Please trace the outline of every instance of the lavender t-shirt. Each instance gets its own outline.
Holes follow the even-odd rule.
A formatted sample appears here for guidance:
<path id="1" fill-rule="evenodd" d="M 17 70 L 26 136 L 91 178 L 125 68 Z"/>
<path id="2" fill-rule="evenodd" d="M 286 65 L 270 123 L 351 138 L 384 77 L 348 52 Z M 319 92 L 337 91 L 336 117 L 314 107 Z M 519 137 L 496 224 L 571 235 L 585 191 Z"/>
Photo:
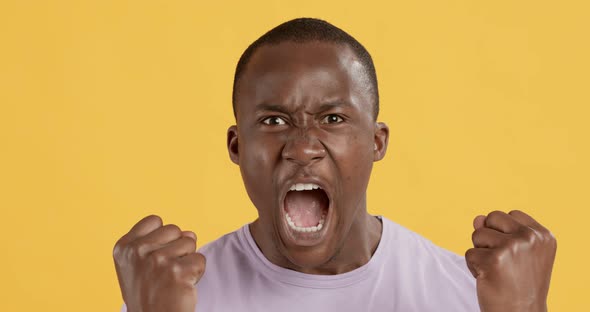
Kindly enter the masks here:
<path id="1" fill-rule="evenodd" d="M 437 311 L 470 312 L 479 311 L 474 278 L 467 268 L 464 258 L 437 246 L 421 236 L 381 216 L 383 227 L 381 240 L 373 256 L 368 263 L 352 271 L 336 275 L 319 275 L 307 274 L 283 268 L 271 263 L 258 248 L 250 233 L 248 225 L 204 246 L 200 250 L 207 259 L 207 267 L 204 275 L 198 284 L 198 301 L 196 312 L 280 311 L 284 312 L 377 311 Z"/>

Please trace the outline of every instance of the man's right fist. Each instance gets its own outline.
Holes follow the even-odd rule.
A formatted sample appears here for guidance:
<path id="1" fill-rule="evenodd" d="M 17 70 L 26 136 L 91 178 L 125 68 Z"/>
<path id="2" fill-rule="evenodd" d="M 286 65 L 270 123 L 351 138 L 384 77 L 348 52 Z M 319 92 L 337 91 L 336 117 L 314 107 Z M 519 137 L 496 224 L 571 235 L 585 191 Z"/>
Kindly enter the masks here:
<path id="1" fill-rule="evenodd" d="M 182 312 L 194 312 L 197 303 L 196 284 L 204 273 L 205 267 L 205 257 L 201 254 L 196 252 L 196 235 L 190 231 L 182 231 L 177 225 L 169 224 L 164 226 L 160 217 L 152 215 L 141 220 L 126 234 L 118 240 L 114 247 L 113 254 L 117 275 L 123 298 L 129 312 L 144 312 L 159 311 Z"/>

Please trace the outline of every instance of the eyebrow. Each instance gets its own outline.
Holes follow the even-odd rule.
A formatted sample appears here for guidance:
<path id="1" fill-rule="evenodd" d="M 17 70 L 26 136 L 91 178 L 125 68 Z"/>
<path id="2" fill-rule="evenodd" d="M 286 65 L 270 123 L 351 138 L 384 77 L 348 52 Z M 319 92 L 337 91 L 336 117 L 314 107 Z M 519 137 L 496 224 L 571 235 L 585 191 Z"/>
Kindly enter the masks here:
<path id="1" fill-rule="evenodd" d="M 292 113 L 281 105 L 273 103 L 261 103 L 256 106 L 256 111 L 273 111 L 280 112 L 286 114 Z M 316 111 L 320 113 L 337 107 L 346 106 L 351 106 L 351 104 L 347 102 L 343 101 L 336 101 L 334 102 L 330 102 L 322 103 Z"/>
<path id="2" fill-rule="evenodd" d="M 336 101 L 334 102 L 330 102 L 324 103 L 320 105 L 317 111 L 319 112 L 323 112 L 337 107 L 344 107 L 351 106 L 351 104 L 347 102 L 343 101 Z"/>
<path id="3" fill-rule="evenodd" d="M 256 106 L 256 111 L 275 111 L 280 112 L 285 114 L 289 114 L 290 112 L 284 107 L 280 105 L 272 103 L 261 103 L 257 105 Z"/>

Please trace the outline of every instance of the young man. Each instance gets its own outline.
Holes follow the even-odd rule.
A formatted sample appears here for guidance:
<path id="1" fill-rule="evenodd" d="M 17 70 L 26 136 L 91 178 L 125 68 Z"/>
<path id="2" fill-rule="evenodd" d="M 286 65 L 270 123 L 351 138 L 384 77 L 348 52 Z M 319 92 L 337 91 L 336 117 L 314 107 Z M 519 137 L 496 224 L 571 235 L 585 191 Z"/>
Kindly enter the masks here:
<path id="1" fill-rule="evenodd" d="M 385 123 L 377 122 L 379 99 L 374 65 L 366 49 L 347 33 L 324 21 L 313 19 L 296 19 L 278 26 L 253 43 L 242 55 L 235 73 L 233 101 L 236 124 L 228 129 L 227 143 L 230 159 L 239 165 L 246 189 L 260 216 L 254 222 L 207 245 L 196 252 L 196 235 L 172 225 L 164 225 L 158 216 L 149 216 L 141 220 L 115 244 L 114 259 L 126 310 L 131 312 L 164 311 L 402 311 L 546 311 L 546 300 L 557 243 L 549 231 L 523 212 L 495 212 L 474 219 L 473 247 L 463 258 L 434 245 L 429 241 L 385 218 L 367 214 L 366 191 L 373 163 L 383 158 L 387 149 L 389 130 Z"/>

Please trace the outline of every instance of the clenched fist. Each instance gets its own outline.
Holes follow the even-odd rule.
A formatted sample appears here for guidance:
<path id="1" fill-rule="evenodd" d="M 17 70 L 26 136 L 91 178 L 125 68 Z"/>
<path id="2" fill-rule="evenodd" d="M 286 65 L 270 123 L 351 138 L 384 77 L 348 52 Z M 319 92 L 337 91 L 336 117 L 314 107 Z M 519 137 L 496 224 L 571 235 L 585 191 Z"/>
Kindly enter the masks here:
<path id="1" fill-rule="evenodd" d="M 481 312 L 520 312 L 547 311 L 546 303 L 550 281 L 552 268 L 556 252 L 556 239 L 548 230 L 528 215 L 520 211 L 512 211 L 508 214 L 499 211 L 495 211 L 486 216 L 479 216 L 474 219 L 474 230 L 472 237 L 474 248 L 468 249 L 465 255 L 468 267 L 477 280 L 477 293 Z"/>
<path id="2" fill-rule="evenodd" d="M 203 255 L 196 252 L 196 235 L 189 231 L 181 231 L 178 226 L 170 224 L 164 226 L 160 217 L 151 215 L 141 220 L 126 234 L 116 243 L 113 252 L 116 270 L 123 298 L 129 312 L 147 312 L 158 311 L 181 312 L 194 312 L 197 303 L 196 284 L 204 273 L 205 267 L 205 259 Z"/>

